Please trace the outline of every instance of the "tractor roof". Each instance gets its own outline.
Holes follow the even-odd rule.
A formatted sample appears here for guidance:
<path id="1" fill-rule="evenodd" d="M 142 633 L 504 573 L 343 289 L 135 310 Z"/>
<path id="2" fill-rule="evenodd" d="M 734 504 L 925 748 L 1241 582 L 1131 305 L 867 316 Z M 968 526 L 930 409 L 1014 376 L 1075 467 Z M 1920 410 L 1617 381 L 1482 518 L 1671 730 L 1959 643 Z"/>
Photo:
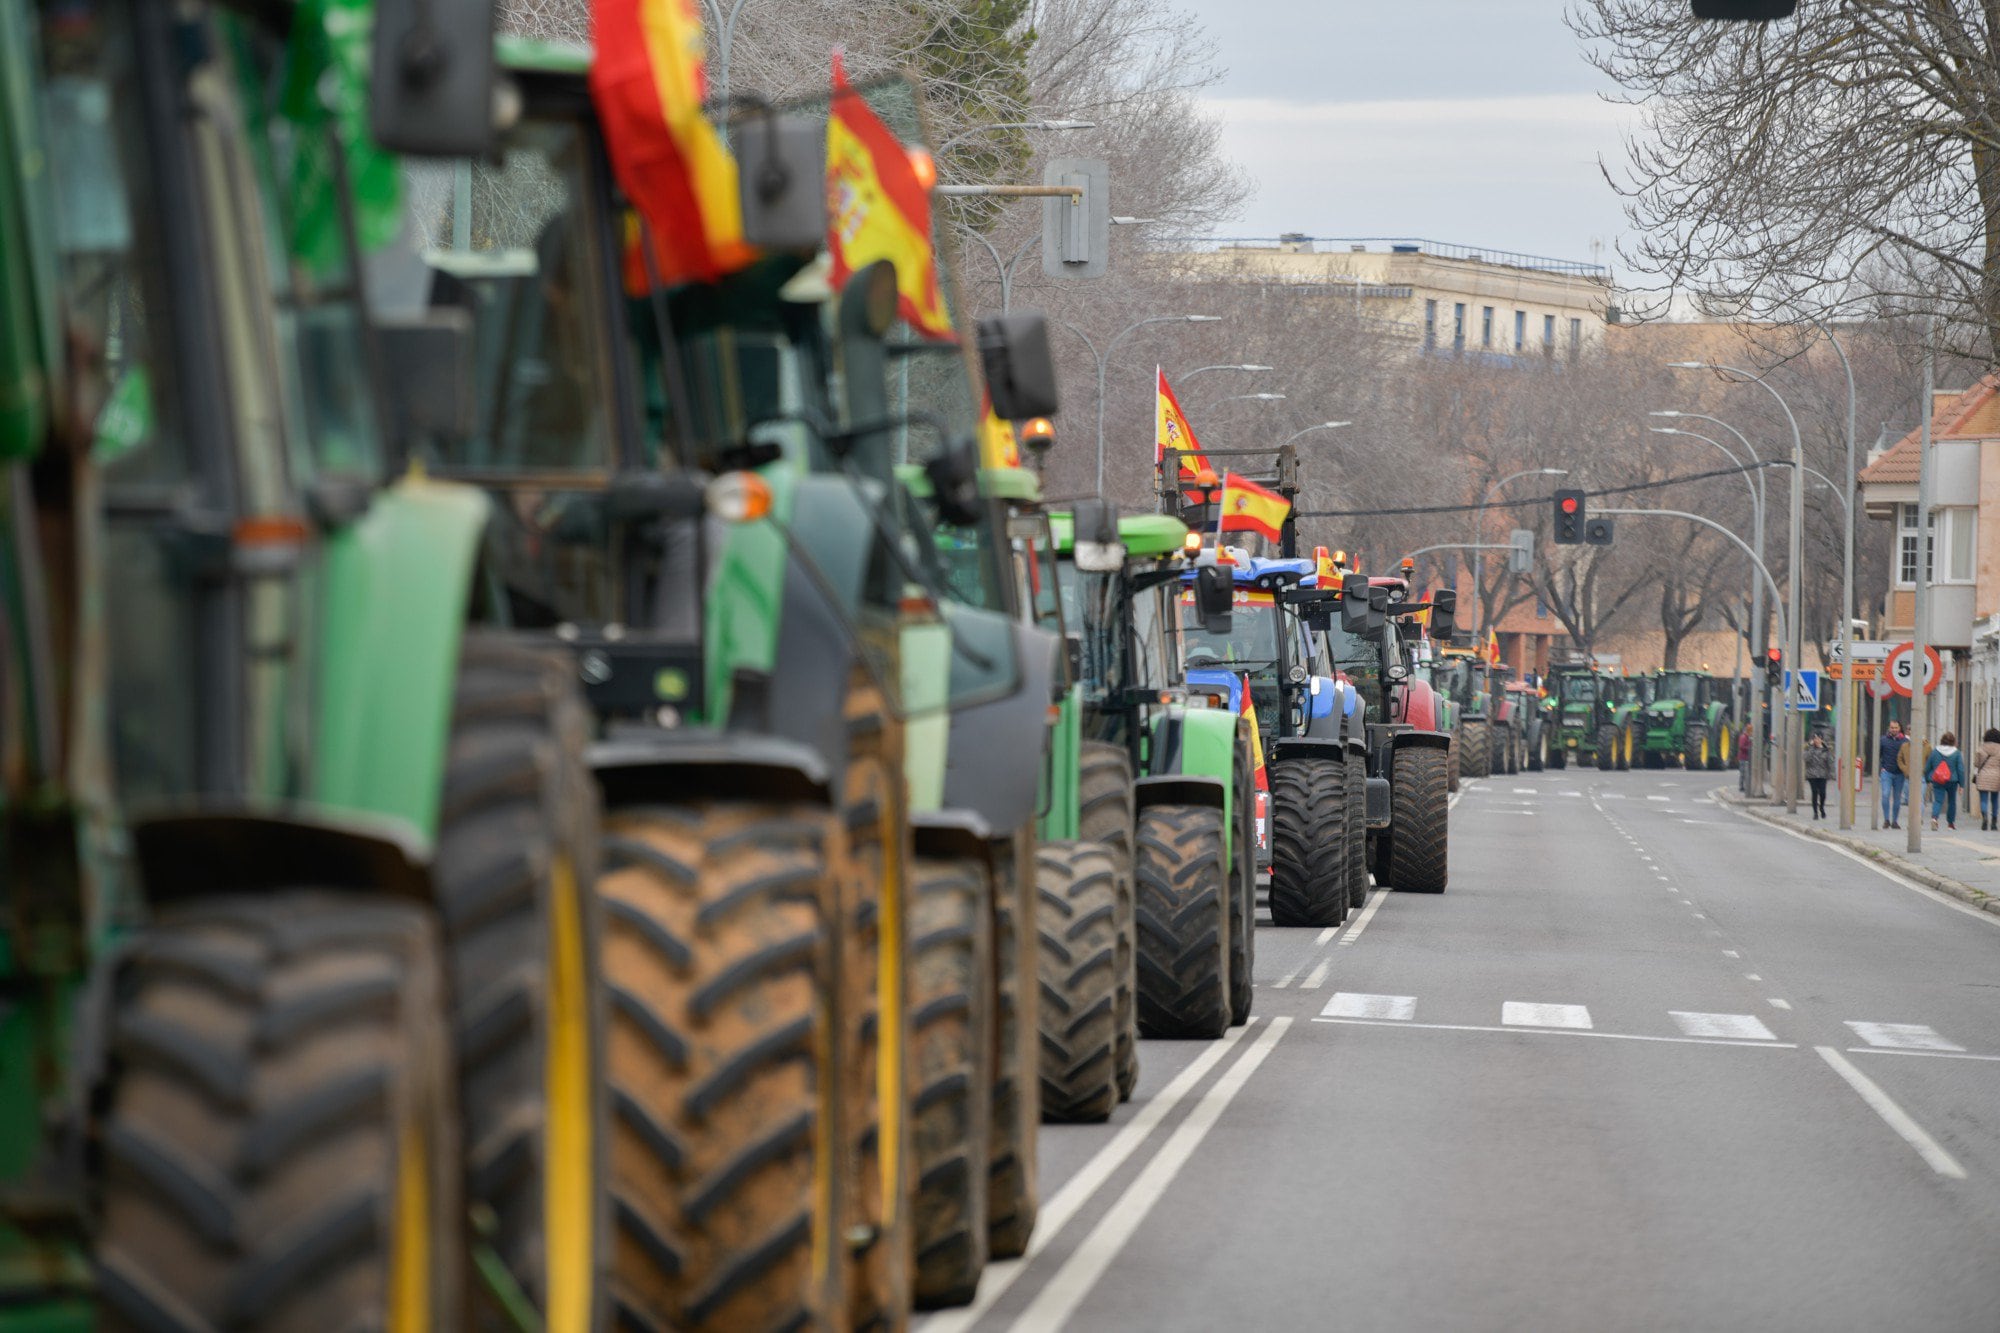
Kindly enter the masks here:
<path id="1" fill-rule="evenodd" d="M 568 43 L 504 35 L 496 40 L 495 49 L 501 68 L 515 71 L 583 76 L 588 73 L 594 55 L 592 47 L 586 44 Z"/>
<path id="2" fill-rule="evenodd" d="M 1151 513 L 1122 514 L 1118 521 L 1119 537 L 1128 555 L 1136 557 L 1165 557 L 1181 554 L 1189 528 L 1180 520 L 1171 516 Z M 1074 516 L 1071 511 L 1059 510 L 1050 513 L 1052 533 L 1059 553 L 1071 554 L 1074 544 Z"/>

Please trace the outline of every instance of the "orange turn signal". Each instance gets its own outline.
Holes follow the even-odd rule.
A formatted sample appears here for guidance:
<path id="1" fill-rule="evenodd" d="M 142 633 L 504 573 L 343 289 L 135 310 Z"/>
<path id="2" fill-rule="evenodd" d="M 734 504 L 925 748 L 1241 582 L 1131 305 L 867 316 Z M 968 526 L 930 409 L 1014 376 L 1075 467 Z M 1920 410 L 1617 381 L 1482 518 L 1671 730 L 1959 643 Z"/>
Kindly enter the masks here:
<path id="1" fill-rule="evenodd" d="M 1197 554 L 1202 548 L 1202 536 L 1197 532 L 1189 531 L 1184 538 L 1184 551 L 1190 555 Z"/>
<path id="2" fill-rule="evenodd" d="M 749 471 L 732 471 L 717 476 L 706 486 L 705 499 L 708 510 L 725 521 L 738 523 L 758 520 L 769 516 L 772 511 L 773 498 L 770 486 L 761 476 Z"/>
<path id="3" fill-rule="evenodd" d="M 930 152 L 922 148 L 910 148 L 908 152 L 909 161 L 920 187 L 927 192 L 936 186 L 937 180 L 937 171 L 935 160 Z"/>

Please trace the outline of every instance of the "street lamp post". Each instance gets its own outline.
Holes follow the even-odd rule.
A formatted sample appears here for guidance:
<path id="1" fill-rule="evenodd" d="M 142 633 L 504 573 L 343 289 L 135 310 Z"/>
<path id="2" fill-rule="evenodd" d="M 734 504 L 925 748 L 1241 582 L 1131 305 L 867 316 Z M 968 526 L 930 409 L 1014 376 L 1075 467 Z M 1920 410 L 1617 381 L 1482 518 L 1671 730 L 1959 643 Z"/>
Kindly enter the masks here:
<path id="1" fill-rule="evenodd" d="M 1305 434 L 1320 430 L 1326 430 L 1342 428 L 1354 424 L 1351 420 L 1340 420 L 1318 423 L 1305 427 L 1289 436 L 1284 440 L 1280 442 L 1280 448 Z"/>
<path id="2" fill-rule="evenodd" d="M 1477 547 L 1485 538 L 1484 522 L 1489 502 L 1495 492 L 1513 481 L 1530 476 L 1568 476 L 1570 470 L 1557 468 L 1536 468 L 1519 471 L 1502 478 L 1488 486 L 1483 494 L 1477 514 L 1473 546 Z M 1469 633 L 1484 626 L 1484 609 L 1482 603 L 1484 549 L 1479 549 L 1473 558 L 1474 589 L 1473 606 L 1474 615 L 1482 624 L 1470 626 Z"/>
<path id="3" fill-rule="evenodd" d="M 1097 358 L 1098 378 L 1096 483 L 1096 493 L 1101 496 L 1104 492 L 1105 448 L 1105 401 L 1107 389 L 1108 361 L 1119 343 L 1130 334 L 1147 325 L 1174 322 L 1190 323 L 1219 322 L 1222 317 L 1209 315 L 1176 315 L 1149 317 L 1133 322 L 1110 339 L 1101 355 L 1096 354 L 1094 344 L 1077 329 L 1065 321 L 1065 325 L 1082 337 Z"/>
<path id="4" fill-rule="evenodd" d="M 1723 363 L 1681 362 L 1669 363 L 1672 368 L 1711 370 L 1740 377 L 1765 389 L 1777 401 L 1786 418 L 1792 434 L 1794 471 L 1789 520 L 1787 596 L 1788 600 L 1788 651 L 1793 673 L 1802 670 L 1803 644 L 1803 609 L 1801 601 L 1804 500 L 1804 456 L 1802 436 L 1796 418 L 1782 394 L 1756 373 Z M 1803 716 L 1788 707 L 1785 714 L 1786 745 L 1785 752 L 1787 761 L 1783 787 L 1788 813 L 1797 813 L 1804 733 Z"/>
<path id="5" fill-rule="evenodd" d="M 1230 395 L 1216 400 L 1217 404 L 1232 401 L 1280 401 L 1286 398 L 1285 393 L 1265 393 Z"/>
<path id="6" fill-rule="evenodd" d="M 1273 370 L 1273 366 L 1254 364 L 1219 364 L 1195 368 L 1190 371 L 1177 373 L 1177 378 L 1183 383 L 1203 373 L 1221 370 L 1247 372 L 1261 372 Z"/>
<path id="7" fill-rule="evenodd" d="M 1057 118 L 973 126 L 948 137 L 933 150 L 934 155 L 942 155 L 945 151 L 964 139 L 999 130 L 1018 129 L 1049 131 L 1065 131 L 1095 128 L 1097 122 L 1079 119 Z"/>
<path id="8" fill-rule="evenodd" d="M 1839 356 L 1845 374 L 1848 398 L 1845 445 L 1845 485 L 1837 490 L 1842 499 L 1844 511 L 1843 572 L 1839 633 L 1843 678 L 1840 684 L 1840 705 L 1836 712 L 1837 787 L 1839 804 L 1839 829 L 1852 829 L 1854 818 L 1854 805 L 1858 776 L 1855 772 L 1855 699 L 1850 697 L 1852 690 L 1852 624 L 1854 616 L 1854 516 L 1856 391 L 1852 367 L 1843 345 L 1819 319 L 1808 316 L 1809 321 L 1828 341 Z"/>

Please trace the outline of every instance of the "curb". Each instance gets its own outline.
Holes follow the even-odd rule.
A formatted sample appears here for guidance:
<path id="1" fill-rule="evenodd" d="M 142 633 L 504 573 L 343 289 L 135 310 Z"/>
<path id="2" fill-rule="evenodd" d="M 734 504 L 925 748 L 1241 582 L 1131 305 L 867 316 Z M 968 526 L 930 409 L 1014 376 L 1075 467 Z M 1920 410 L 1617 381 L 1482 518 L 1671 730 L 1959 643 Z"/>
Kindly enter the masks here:
<path id="1" fill-rule="evenodd" d="M 1866 842 L 1837 832 L 1799 825 L 1758 808 L 1759 803 L 1745 799 L 1741 794 L 1728 789 L 1717 792 L 1717 799 L 1764 823 L 1838 846 L 1862 856 L 1924 886 L 1958 899 L 1993 915 L 2000 916 L 2000 897 L 1939 874 L 1928 868 Z"/>

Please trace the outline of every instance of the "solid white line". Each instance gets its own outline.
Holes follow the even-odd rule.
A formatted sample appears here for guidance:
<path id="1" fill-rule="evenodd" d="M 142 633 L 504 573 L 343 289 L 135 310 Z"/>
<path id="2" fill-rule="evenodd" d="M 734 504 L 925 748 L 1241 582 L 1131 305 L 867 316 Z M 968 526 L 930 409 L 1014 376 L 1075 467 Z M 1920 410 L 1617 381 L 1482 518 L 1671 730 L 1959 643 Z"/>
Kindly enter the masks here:
<path id="1" fill-rule="evenodd" d="M 1320 1016 L 1314 1022 L 1407 1029 L 1494 1033 L 1531 1036 L 1539 1035 L 1598 1038 L 1674 1044 L 1688 1044 L 1796 1050 L 1796 1043 L 1756 1040 L 1738 1040 L 1718 1038 L 1682 1037 L 1616 1033 L 1574 1029 L 1541 1029 L 1480 1025 L 1434 1024 L 1357 1018 Z"/>
<path id="2" fill-rule="evenodd" d="M 1353 925 L 1349 927 L 1338 943 L 1343 947 L 1354 943 L 1365 929 L 1381 905 L 1388 895 L 1388 889 L 1378 889 L 1372 895 L 1367 905 Z"/>
<path id="3" fill-rule="evenodd" d="M 1846 1048 L 1849 1053 L 1909 1056 L 1990 1062 L 2000 1062 L 2000 1055 L 1889 1048 L 1861 1047 L 1857 1048 Z"/>
<path id="4" fill-rule="evenodd" d="M 1781 998 L 1773 997 L 1767 997 L 1770 1004 L 1775 1008 L 1788 1011 L 1794 1008 L 1789 1001 Z"/>
<path id="5" fill-rule="evenodd" d="M 1324 985 L 1332 966 L 1332 958 L 1327 958 L 1320 963 L 1300 986 L 1300 989 L 1319 989 Z"/>
<path id="6" fill-rule="evenodd" d="M 1882 1120 L 1917 1151 L 1936 1173 L 1951 1179 L 1966 1179 L 1966 1171 L 1876 1084 L 1835 1049 L 1827 1046 L 1816 1046 L 1816 1050 L 1823 1058 Z"/>
<path id="7" fill-rule="evenodd" d="M 1293 1021 L 1282 1016 L 1273 1020 L 1246 1053 L 1208 1090 L 1120 1198 L 1066 1259 L 1010 1328 L 1035 1331 L 1064 1328 L 1216 1123 Z"/>
<path id="8" fill-rule="evenodd" d="M 1323 929 L 1316 938 L 1314 947 L 1324 946 L 1333 938 L 1338 931 L 1338 927 L 1328 927 Z"/>
<path id="9" fill-rule="evenodd" d="M 1233 1052 L 1237 1042 L 1262 1021 L 1254 1015 L 1246 1026 L 1233 1028 L 1223 1037 L 1212 1042 L 1156 1095 L 1137 1107 L 1136 1114 L 1042 1206 L 1025 1252 L 1019 1259 L 990 1262 L 972 1305 L 931 1315 L 923 1323 L 924 1333 L 963 1333 L 999 1302 L 1050 1242 L 1224 1056 Z M 1290 1021 L 1279 1018 L 1272 1026 Z"/>

